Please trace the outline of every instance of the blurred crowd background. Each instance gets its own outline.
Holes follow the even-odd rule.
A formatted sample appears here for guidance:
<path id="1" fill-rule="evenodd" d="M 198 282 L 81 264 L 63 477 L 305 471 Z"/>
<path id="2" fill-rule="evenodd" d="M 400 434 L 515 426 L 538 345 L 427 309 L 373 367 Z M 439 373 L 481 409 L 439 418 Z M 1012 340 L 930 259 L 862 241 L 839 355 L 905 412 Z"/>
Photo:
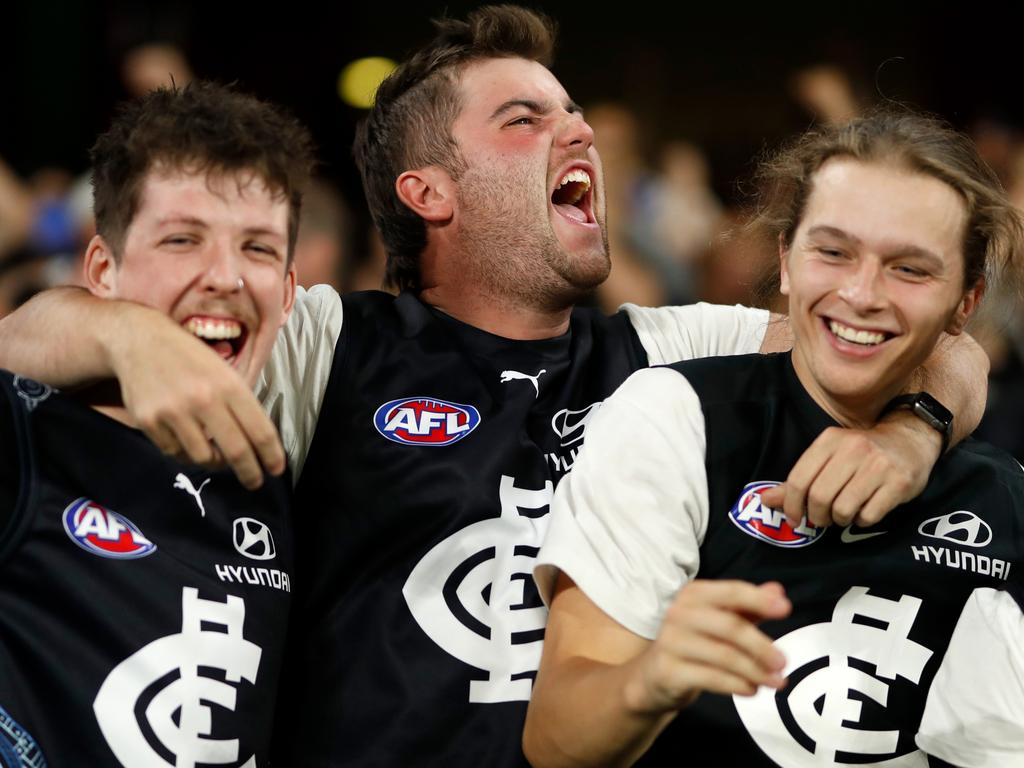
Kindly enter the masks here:
<path id="1" fill-rule="evenodd" d="M 759 156 L 817 121 L 842 121 L 885 101 L 897 102 L 937 114 L 970 133 L 1014 200 L 1024 207 L 1024 99 L 1018 94 L 1020 35 L 1001 7 L 940 8 L 909 4 L 813 4 L 741 8 L 734 3 L 682 5 L 635 0 L 612 4 L 529 2 L 561 23 L 560 46 L 554 69 L 595 130 L 606 173 L 613 272 L 594 300 L 610 312 L 626 300 L 648 305 L 697 301 L 752 303 L 773 250 L 743 229 L 750 208 L 750 177 Z M 280 6 L 197 2 L 57 2 L 5 8 L 0 64 L 6 75 L 0 122 L 0 317 L 46 286 L 77 282 L 82 249 L 93 232 L 87 151 L 117 102 L 159 85 L 200 77 L 238 83 L 244 90 L 287 105 L 312 129 L 321 151 L 320 177 L 306 200 L 296 258 L 301 284 L 330 283 L 344 291 L 381 287 L 384 256 L 369 221 L 349 147 L 362 110 L 341 99 L 338 76 L 351 61 L 371 55 L 397 59 L 430 34 L 429 19 L 446 13 L 460 17 L 477 2 L 341 3 L 326 6 L 298 0 Z M 990 288 L 984 315 L 971 330 L 992 358 L 988 412 L 979 433 L 1024 461 L 1024 319 L 1015 298 L 997 286 Z"/>

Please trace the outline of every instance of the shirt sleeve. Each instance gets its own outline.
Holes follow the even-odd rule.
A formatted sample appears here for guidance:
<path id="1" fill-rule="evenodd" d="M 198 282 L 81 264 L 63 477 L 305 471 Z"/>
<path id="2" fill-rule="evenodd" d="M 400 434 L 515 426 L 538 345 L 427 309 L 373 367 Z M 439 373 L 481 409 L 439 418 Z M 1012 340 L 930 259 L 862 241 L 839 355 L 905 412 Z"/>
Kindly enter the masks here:
<path id="1" fill-rule="evenodd" d="M 705 454 L 704 420 L 698 397 L 685 377 L 671 369 L 647 369 L 632 375 L 598 410 L 588 428 L 585 443 L 570 474 L 561 481 L 553 498 L 551 523 L 533 573 L 542 597 L 549 604 L 559 572 L 565 572 L 600 609 L 635 634 L 652 640 L 659 630 L 666 610 L 680 587 L 695 576 L 699 565 L 699 547 L 707 528 L 708 492 L 704 462 Z"/>
<path id="2" fill-rule="evenodd" d="M 257 396 L 277 426 L 291 467 L 293 480 L 297 482 L 313 436 L 331 370 L 335 348 L 341 331 L 343 315 L 342 301 L 337 291 L 327 285 L 319 285 L 307 290 L 298 287 L 292 314 L 280 332 L 268 362 L 262 372 L 255 389 Z"/>
<path id="3" fill-rule="evenodd" d="M 930 688 L 920 728 L 915 741 L 922 750 L 963 768 L 1024 768 L 1024 623 L 1024 612 L 1010 593 L 983 587 L 974 591 L 965 605 L 944 658 Z"/>
<path id="4" fill-rule="evenodd" d="M 697 358 L 728 355 L 751 354 L 759 351 L 769 322 L 768 310 L 748 308 L 739 305 L 731 306 L 698 303 L 686 306 L 647 308 L 625 303 L 622 308 L 629 316 L 642 344 L 647 352 L 650 365 L 661 365 Z"/>

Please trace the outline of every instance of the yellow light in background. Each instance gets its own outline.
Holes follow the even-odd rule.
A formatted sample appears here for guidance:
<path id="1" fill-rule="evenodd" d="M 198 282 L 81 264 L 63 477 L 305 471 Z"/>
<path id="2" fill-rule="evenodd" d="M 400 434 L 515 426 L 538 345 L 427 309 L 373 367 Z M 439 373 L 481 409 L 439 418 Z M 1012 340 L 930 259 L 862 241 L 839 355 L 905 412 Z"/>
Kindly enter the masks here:
<path id="1" fill-rule="evenodd" d="M 344 102 L 352 106 L 363 109 L 369 109 L 373 104 L 375 92 L 381 81 L 395 69 L 396 63 L 388 58 L 380 57 L 367 57 L 350 62 L 341 72 L 338 79 L 338 94 Z"/>

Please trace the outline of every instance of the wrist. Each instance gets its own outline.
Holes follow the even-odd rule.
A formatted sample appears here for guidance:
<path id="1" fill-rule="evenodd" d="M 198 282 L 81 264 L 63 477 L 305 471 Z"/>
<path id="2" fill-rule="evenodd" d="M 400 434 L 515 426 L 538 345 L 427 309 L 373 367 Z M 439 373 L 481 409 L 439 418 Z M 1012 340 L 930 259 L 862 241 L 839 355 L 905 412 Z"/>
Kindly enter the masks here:
<path id="1" fill-rule="evenodd" d="M 687 690 L 674 695 L 659 684 L 657 672 L 652 668 L 656 661 L 650 656 L 654 651 L 653 646 L 635 660 L 622 688 L 623 702 L 626 711 L 633 717 L 650 720 L 657 720 L 669 714 L 673 714 L 694 701 L 699 693 L 696 689 Z"/>
<path id="2" fill-rule="evenodd" d="M 159 327 L 172 322 L 166 315 L 142 304 L 124 300 L 103 300 L 100 306 L 104 314 L 95 325 L 100 355 L 107 375 L 119 378 L 129 369 L 135 356 L 139 351 L 152 350 L 160 347 L 156 342 Z"/>
<path id="3" fill-rule="evenodd" d="M 899 409 L 886 413 L 878 423 L 877 428 L 910 442 L 914 453 L 929 460 L 932 465 L 943 455 L 943 439 L 941 434 L 907 409 Z"/>
<path id="4" fill-rule="evenodd" d="M 939 455 L 943 454 L 948 449 L 952 435 L 953 414 L 935 398 L 927 392 L 922 391 L 914 393 L 900 395 L 892 399 L 883 410 L 883 416 L 897 411 L 909 414 L 927 428 L 939 436 Z"/>

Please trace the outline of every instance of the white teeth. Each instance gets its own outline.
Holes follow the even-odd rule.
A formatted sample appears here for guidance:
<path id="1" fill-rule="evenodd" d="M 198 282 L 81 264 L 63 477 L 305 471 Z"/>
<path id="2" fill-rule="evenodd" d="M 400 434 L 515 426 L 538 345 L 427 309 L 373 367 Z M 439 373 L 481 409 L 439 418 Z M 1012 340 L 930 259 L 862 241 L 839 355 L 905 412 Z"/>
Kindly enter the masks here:
<path id="1" fill-rule="evenodd" d="M 573 188 L 567 190 L 566 195 L 559 198 L 558 202 L 564 204 L 574 205 L 580 201 L 590 188 L 591 182 L 589 174 L 581 169 L 577 168 L 570 171 L 563 176 L 559 184 L 559 189 L 569 184 L 576 184 Z"/>
<path id="2" fill-rule="evenodd" d="M 850 328 L 832 320 L 829 324 L 830 329 L 837 337 L 850 342 L 863 345 L 874 345 L 882 343 L 885 339 L 885 334 Z"/>
<path id="3" fill-rule="evenodd" d="M 590 188 L 591 182 L 590 176 L 586 171 L 577 168 L 570 171 L 564 175 L 559 184 L 559 187 L 565 186 L 567 183 L 574 182 L 578 182 L 585 185 L 584 192 Z"/>
<path id="4" fill-rule="evenodd" d="M 185 329 L 199 338 L 210 340 L 219 340 L 240 338 L 242 331 L 241 324 L 236 321 L 219 319 L 192 317 L 184 325 Z"/>

